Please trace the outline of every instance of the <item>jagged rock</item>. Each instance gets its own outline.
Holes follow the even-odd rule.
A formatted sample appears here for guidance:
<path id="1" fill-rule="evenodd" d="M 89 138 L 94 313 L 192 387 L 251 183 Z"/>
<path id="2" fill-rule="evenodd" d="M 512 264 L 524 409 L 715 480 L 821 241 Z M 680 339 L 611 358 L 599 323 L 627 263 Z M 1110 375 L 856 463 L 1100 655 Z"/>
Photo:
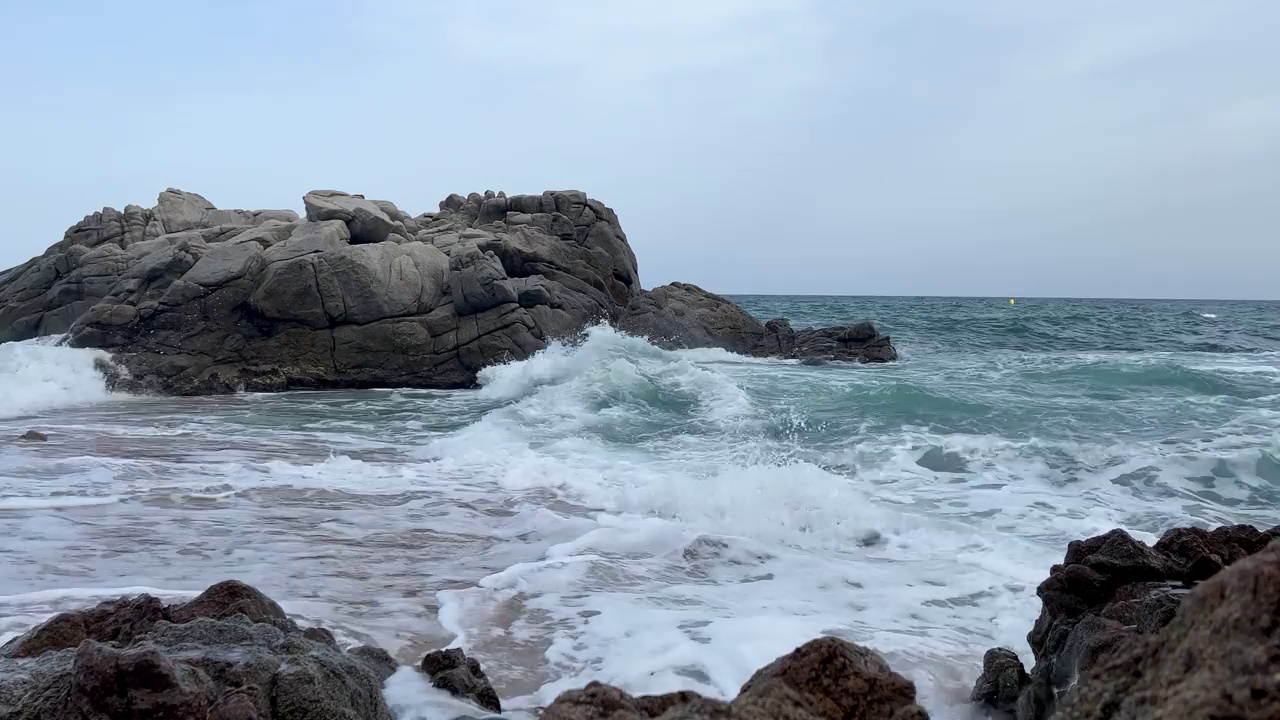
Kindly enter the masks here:
<path id="1" fill-rule="evenodd" d="M 1269 720 L 1280 716 L 1280 542 L 1275 542 L 1258 553 L 1239 560 L 1191 590 L 1167 625 L 1153 634 L 1146 634 L 1102 658 L 1086 671 L 1054 717 L 1060 720 L 1187 720 L 1202 718 L 1237 718 L 1241 720 Z M 1242 545 L 1207 544 L 1208 548 L 1234 554 Z"/>
<path id="2" fill-rule="evenodd" d="M 47 434 L 34 430 L 28 430 L 18 439 L 26 441 L 44 442 L 48 440 Z"/>
<path id="3" fill-rule="evenodd" d="M 646 338 L 651 342 L 665 348 L 719 347 L 734 353 L 753 356 L 864 362 L 887 362 L 896 359 L 896 353 L 888 337 L 880 334 L 870 322 L 861 322 L 855 325 L 795 331 L 786 319 L 776 319 L 763 324 L 729 300 L 692 284 L 674 283 L 637 294 L 630 302 L 618 326 L 626 332 Z"/>
<path id="4" fill-rule="evenodd" d="M 1167 626 L 1178 612 L 1189 589 L 1214 571 L 1263 550 L 1272 539 L 1280 538 L 1280 526 L 1264 532 L 1242 524 L 1208 531 L 1193 527 L 1170 530 L 1151 548 L 1121 530 L 1069 543 L 1063 564 L 1053 566 L 1048 577 L 1037 589 L 1043 609 L 1028 637 L 1035 661 L 1016 704 L 1017 720 L 1042 720 L 1050 717 L 1071 696 L 1080 676 L 1143 643 Z M 984 673 L 974 690 L 974 701 L 1005 710 L 1007 696 L 1002 688 L 996 695 L 978 690 L 990 680 L 984 658 Z M 1005 665 L 1002 672 L 1012 672 L 1011 666 Z"/>
<path id="5" fill-rule="evenodd" d="M 391 203 L 326 189 L 304 195 L 305 221 L 291 211 L 220 210 L 201 195 L 168 188 L 150 210 L 130 205 L 123 213 L 109 208 L 83 219 L 41 257 L 0 274 L 0 342 L 66 334 L 69 345 L 109 350 L 117 369 L 107 379 L 118 389 L 190 394 L 342 387 L 462 387 L 474 385 L 478 370 L 495 363 L 526 358 L 556 339 L 571 341 L 590 325 L 607 322 L 674 347 L 715 346 L 746 354 L 881 362 L 895 357 L 891 344 L 870 325 L 796 331 L 783 321 L 763 325 L 725 299 L 685 284 L 642 292 L 635 256 L 613 210 L 575 190 L 509 197 L 501 193 L 452 195 L 440 203 L 440 212 L 411 217 Z"/>
<path id="6" fill-rule="evenodd" d="M 228 581 L 213 586 L 189 603 L 167 606 L 148 594 L 106 602 L 87 610 L 60 614 L 0 648 L 0 717 L 16 720 L 124 720 L 133 718 L 239 720 L 392 720 L 382 694 L 382 683 L 394 670 L 394 662 L 381 650 L 361 647 L 345 653 L 334 644 L 331 634 L 301 629 L 286 617 L 275 602 L 243 583 Z"/>
<path id="7" fill-rule="evenodd" d="M 481 708 L 496 713 L 502 713 L 500 699 L 477 660 L 467 656 L 460 648 L 429 652 L 422 660 L 421 667 L 430 679 L 434 687 L 475 704 Z"/>
<path id="8" fill-rule="evenodd" d="M 723 720 L 760 720 L 777 717 L 787 720 L 927 720 L 928 714 L 916 702 L 914 684 L 894 672 L 877 653 L 855 644 L 834 638 L 815 639 L 756 672 L 742 687 L 737 698 L 728 703 L 685 691 L 656 696 L 634 697 L 613 686 L 593 682 L 581 690 L 569 691 L 559 696 L 541 715 L 542 720 L 641 720 L 649 718 L 692 720 L 711 717 Z"/>
<path id="9" fill-rule="evenodd" d="M 983 659 L 983 670 L 972 691 L 969 701 L 984 705 L 1002 713 L 1010 714 L 1014 712 L 1020 695 L 1030 679 L 1017 655 L 1011 650 L 1003 648 L 994 648 L 986 652 Z"/>

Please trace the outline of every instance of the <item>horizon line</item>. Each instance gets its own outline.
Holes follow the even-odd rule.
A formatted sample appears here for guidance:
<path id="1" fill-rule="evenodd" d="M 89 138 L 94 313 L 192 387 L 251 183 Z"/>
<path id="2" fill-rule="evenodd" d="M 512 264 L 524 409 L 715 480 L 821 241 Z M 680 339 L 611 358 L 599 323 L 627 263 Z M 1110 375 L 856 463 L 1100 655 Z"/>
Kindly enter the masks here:
<path id="1" fill-rule="evenodd" d="M 847 295 L 827 293 L 775 293 L 743 292 L 717 292 L 725 297 L 785 297 L 808 298 L 879 298 L 976 299 L 1055 300 L 1090 300 L 1135 301 L 1196 302 L 1247 302 L 1280 303 L 1280 298 L 1233 298 L 1187 297 L 1098 296 L 1070 295 L 959 295 L 903 294 L 899 295 L 883 294 L 855 294 Z"/>

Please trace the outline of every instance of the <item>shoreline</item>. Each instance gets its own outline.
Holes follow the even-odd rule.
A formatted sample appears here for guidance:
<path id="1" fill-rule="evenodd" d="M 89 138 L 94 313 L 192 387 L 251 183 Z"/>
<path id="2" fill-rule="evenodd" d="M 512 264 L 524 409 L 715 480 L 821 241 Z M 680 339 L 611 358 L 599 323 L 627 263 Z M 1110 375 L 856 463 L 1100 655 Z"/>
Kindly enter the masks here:
<path id="1" fill-rule="evenodd" d="M 15 718 L 52 718 L 109 701 L 95 694 L 50 695 L 38 688 L 71 680 L 74 689 L 91 682 L 85 668 L 98 667 L 126 689 L 109 700 L 114 708 L 143 707 L 159 691 L 167 708 L 211 708 L 226 717 L 289 718 L 274 703 L 310 703 L 319 691 L 327 706 L 349 708 L 356 720 L 389 720 L 386 691 L 397 698 L 425 681 L 471 705 L 474 717 L 501 712 L 501 704 L 481 666 L 461 649 L 429 651 L 414 676 L 380 649 L 355 645 L 343 650 L 327 629 L 297 626 L 274 601 L 244 583 L 227 580 L 184 602 L 166 606 L 148 594 L 127 595 L 84 611 L 60 613 L 0 646 L 0 698 Z M 1255 651 L 1237 644 L 1251 637 L 1244 629 L 1201 631 L 1218 616 L 1231 623 L 1266 624 L 1276 608 L 1266 604 L 1267 592 L 1280 597 L 1280 585 L 1259 584 L 1259 577 L 1280 579 L 1280 525 L 1264 532 L 1247 525 L 1212 529 L 1174 528 L 1150 547 L 1119 530 L 1069 544 L 1063 563 L 1055 566 L 1037 591 L 1045 605 L 1030 636 L 1037 663 L 1029 675 L 1009 651 L 989 650 L 971 696 L 976 712 L 1027 720 L 1133 717 L 1114 708 L 1139 702 L 1186 702 L 1187 691 L 1215 693 L 1195 696 L 1197 712 L 1228 712 L 1239 693 L 1218 693 L 1222 680 L 1203 677 L 1221 670 L 1209 665 L 1182 677 L 1118 673 L 1118 666 L 1169 668 L 1164 659 L 1186 651 L 1181 634 L 1201 633 L 1193 652 L 1228 657 L 1270 652 L 1265 637 Z M 644 699 L 598 683 L 562 695 L 540 713 L 520 712 L 558 720 L 678 717 L 756 717 L 757 707 L 803 719 L 858 718 L 897 720 L 929 717 L 916 703 L 914 684 L 892 671 L 877 652 L 846 641 L 829 638 L 805 644 L 747 681 L 739 698 L 728 703 L 685 691 Z M 220 691 L 215 686 L 243 672 L 262 672 L 243 665 L 230 676 L 200 674 L 211 658 L 252 657 L 261 652 L 303 656 L 329 670 L 305 676 L 297 698 L 270 699 L 274 714 L 236 715 L 268 702 L 235 683 Z M 1244 687 L 1253 717 L 1271 705 L 1248 689 L 1278 668 L 1225 661 L 1238 674 L 1227 679 L 1230 687 Z M 163 669 L 162 690 L 133 688 L 134 662 Z M 167 642 L 194 642 L 203 648 L 165 657 Z M 1129 689 L 1134 681 L 1160 688 L 1154 701 Z M 823 709 L 830 702 L 854 704 L 832 717 Z M 336 672 L 352 679 L 336 686 L 323 679 Z M 271 660 L 277 676 L 287 666 Z M 1069 677 L 1054 668 L 1072 667 Z M 377 701 L 369 694 L 376 678 Z"/>

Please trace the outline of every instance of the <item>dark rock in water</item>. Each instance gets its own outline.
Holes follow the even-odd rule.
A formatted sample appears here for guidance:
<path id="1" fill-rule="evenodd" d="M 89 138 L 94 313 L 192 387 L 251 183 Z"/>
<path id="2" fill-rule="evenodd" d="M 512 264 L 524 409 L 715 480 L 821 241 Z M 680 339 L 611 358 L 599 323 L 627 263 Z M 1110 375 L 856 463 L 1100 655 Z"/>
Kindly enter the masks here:
<path id="1" fill-rule="evenodd" d="M 691 284 L 674 283 L 637 294 L 630 302 L 617 326 L 626 333 L 644 337 L 660 347 L 672 349 L 706 347 L 718 347 L 739 354 L 752 356 L 868 362 L 889 362 L 897 357 L 888 337 L 879 334 L 870 322 L 862 322 L 850 327 L 845 326 L 795 331 L 785 319 L 778 319 L 762 324 L 744 310 L 727 299 Z"/>
<path id="2" fill-rule="evenodd" d="M 562 693 L 541 715 L 542 720 L 636 720 L 655 718 L 692 720 L 706 718 L 753 720 L 760 718 L 779 718 L 788 720 L 927 720 L 928 714 L 915 702 L 915 685 L 891 670 L 881 656 L 861 646 L 834 638 L 813 640 L 755 673 L 742 687 L 738 697 L 728 703 L 685 691 L 656 696 L 634 697 L 615 687 L 595 682 L 582 689 Z"/>
<path id="3" fill-rule="evenodd" d="M 968 472 L 968 465 L 960 454 L 953 451 L 945 451 L 941 447 L 931 446 L 915 463 L 921 467 L 935 472 L 950 473 L 963 473 Z"/>
<path id="4" fill-rule="evenodd" d="M 994 648 L 986 652 L 983 659 L 983 670 L 971 693 L 970 701 L 984 705 L 1002 713 L 1010 714 L 1014 712 L 1019 696 L 1030 680 L 1021 661 L 1013 651 L 1003 648 Z"/>
<path id="5" fill-rule="evenodd" d="M 189 603 L 167 606 L 147 594 L 106 602 L 87 610 L 60 614 L 0 648 L 0 717 L 16 720 L 131 720 L 142 718 L 165 720 L 392 720 L 381 691 L 390 658 L 378 650 L 360 647 L 345 654 L 328 640 L 333 636 L 302 629 L 286 618 L 273 601 L 247 585 L 231 581 L 217 584 Z"/>
<path id="6" fill-rule="evenodd" d="M 610 323 L 673 347 L 720 347 L 751 355 L 881 362 L 897 357 L 892 345 L 869 324 L 796 332 L 784 320 L 762 325 L 730 301 L 687 284 L 642 291 L 635 256 L 613 210 L 576 190 L 525 196 L 450 195 L 435 213 L 411 217 L 391 203 L 332 190 L 315 190 L 304 195 L 305 218 L 291 211 L 219 210 L 200 195 L 169 189 L 152 208 L 103 209 L 78 223 L 40 257 L 0 274 L 0 343 L 66 332 L 70 345 L 108 350 L 116 363 L 100 366 L 111 387 L 182 394 L 348 387 L 460 387 L 474 384 L 477 371 L 490 364 L 527 358 L 555 339 L 572 339 L 591 324 Z"/>
<path id="7" fill-rule="evenodd" d="M 1081 676 L 1109 662 L 1108 658 L 1128 652 L 1164 629 L 1179 612 L 1189 587 L 1262 550 L 1272 539 L 1280 538 L 1280 526 L 1264 532 L 1250 526 L 1239 525 L 1214 529 L 1182 528 L 1169 531 L 1151 548 L 1119 530 L 1069 544 L 1062 564 L 1054 566 L 1036 591 L 1043 604 L 1039 618 L 1027 638 L 1036 660 L 1016 704 L 1017 720 L 1041 720 L 1050 717 L 1071 696 Z M 974 701 L 1006 711 L 1008 695 L 1002 691 L 992 693 L 986 658 L 983 675 L 974 690 Z"/>
<path id="8" fill-rule="evenodd" d="M 30 441 L 43 442 L 48 440 L 47 434 L 34 430 L 27 430 L 19 439 L 26 441 Z"/>
<path id="9" fill-rule="evenodd" d="M 478 661 L 469 657 L 459 648 L 429 652 L 421 661 L 421 667 L 431 680 L 433 686 L 494 713 L 502 713 L 500 699 L 489 681 Z"/>
<path id="10" fill-rule="evenodd" d="M 1190 591 L 1170 622 L 1156 633 L 1144 635 L 1104 657 L 1083 673 L 1078 684 L 1054 717 L 1063 720 L 1121 720 L 1227 718 L 1246 720 L 1269 720 L 1280 717 L 1280 542 L 1275 542 L 1260 552 L 1240 560 Z"/>

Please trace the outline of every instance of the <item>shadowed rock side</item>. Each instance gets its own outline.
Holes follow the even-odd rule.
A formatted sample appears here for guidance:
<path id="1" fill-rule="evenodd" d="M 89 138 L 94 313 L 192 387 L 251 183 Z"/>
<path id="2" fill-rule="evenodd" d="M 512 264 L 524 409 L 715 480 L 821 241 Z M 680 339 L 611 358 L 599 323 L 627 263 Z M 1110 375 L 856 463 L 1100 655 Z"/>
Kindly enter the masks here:
<path id="1" fill-rule="evenodd" d="M 454 696 L 475 704 L 479 707 L 494 713 L 502 713 L 500 699 L 478 661 L 469 657 L 459 648 L 429 652 L 423 659 L 420 666 L 435 688 L 448 692 Z"/>
<path id="2" fill-rule="evenodd" d="M 704 718 L 755 720 L 927 720 L 928 715 L 915 701 L 915 685 L 893 671 L 878 654 L 861 646 L 834 638 L 820 638 L 806 644 L 755 673 L 742 687 L 738 696 L 729 703 L 686 691 L 656 696 L 634 697 L 615 687 L 594 682 L 581 689 L 564 693 L 542 712 L 540 720 L 647 720 L 652 718 L 693 720 Z"/>
<path id="3" fill-rule="evenodd" d="M 109 350 L 121 368 L 109 376 L 117 386 L 179 394 L 370 386 L 458 387 L 473 384 L 477 370 L 489 364 L 528 357 L 556 338 L 571 338 L 590 324 L 608 322 L 671 347 L 715 346 L 747 354 L 869 361 L 893 360 L 893 346 L 870 325 L 794 332 L 784 320 L 763 325 L 725 299 L 681 283 L 646 292 L 641 289 L 635 256 L 613 210 L 577 190 L 510 197 L 494 193 L 448 196 L 436 212 L 411 217 L 391 203 L 324 189 L 304 196 L 305 219 L 290 211 L 219 210 L 200 195 L 172 189 L 162 192 L 155 208 L 105 209 L 82 220 L 42 256 L 0 275 L 0 342 L 68 333 L 71 345 Z"/>
<path id="4" fill-rule="evenodd" d="M 881 335 L 872 323 L 864 321 L 854 325 L 795 331 L 784 318 L 761 323 L 740 307 L 728 300 L 691 284 L 675 283 L 639 294 L 631 299 L 618 326 L 625 332 L 646 338 L 658 346 L 670 349 L 717 347 L 739 354 L 766 357 L 801 358 L 865 362 L 886 362 L 895 360 L 897 356 L 888 336 Z"/>
<path id="5" fill-rule="evenodd" d="M 167 606 L 148 594 L 106 602 L 87 610 L 60 614 L 0 648 L 0 717 L 16 720 L 132 720 L 137 718 L 235 720 L 392 720 L 382 694 L 382 685 L 395 669 L 395 662 L 381 649 L 365 647 L 344 652 L 337 647 L 331 634 L 318 628 L 299 629 L 274 602 L 251 587 L 233 580 L 214 585 L 190 603 Z"/>
<path id="6" fill-rule="evenodd" d="M 1155 636 L 1145 636 L 1091 667 L 1055 718 L 1062 720 L 1188 720 L 1204 718 L 1229 718 L 1241 720 L 1273 720 L 1280 717 L 1280 542 L 1274 542 L 1266 549 L 1237 563 L 1195 588 L 1187 597 L 1170 623 Z"/>
<path id="7" fill-rule="evenodd" d="M 1085 684 L 1084 676 L 1097 675 L 1113 656 L 1152 646 L 1148 640 L 1171 623 L 1181 606 L 1191 589 L 1228 566 L 1263 550 L 1273 539 L 1280 538 L 1280 526 L 1264 532 L 1244 524 L 1213 529 L 1180 528 L 1169 531 L 1151 548 L 1121 530 L 1069 544 L 1063 563 L 1052 568 L 1049 577 L 1036 590 L 1043 603 L 1041 613 L 1028 638 L 1036 663 L 1028 675 L 1012 650 L 996 649 L 986 653 L 983 672 L 973 691 L 972 700 L 1003 714 L 1013 713 L 1018 720 L 1048 719 Z M 1270 674 L 1280 673 L 1280 653 L 1271 657 Z M 1224 636 L 1220 642 L 1235 643 L 1244 635 Z M 1276 612 L 1277 606 L 1259 606 L 1263 614 Z M 1174 715 L 1168 717 L 1218 717 L 1211 714 Z M 1169 675 L 1168 683 L 1182 682 L 1182 675 Z M 1112 717 L 1105 713 L 1078 717 Z M 1127 717 L 1167 717 L 1141 714 Z"/>

